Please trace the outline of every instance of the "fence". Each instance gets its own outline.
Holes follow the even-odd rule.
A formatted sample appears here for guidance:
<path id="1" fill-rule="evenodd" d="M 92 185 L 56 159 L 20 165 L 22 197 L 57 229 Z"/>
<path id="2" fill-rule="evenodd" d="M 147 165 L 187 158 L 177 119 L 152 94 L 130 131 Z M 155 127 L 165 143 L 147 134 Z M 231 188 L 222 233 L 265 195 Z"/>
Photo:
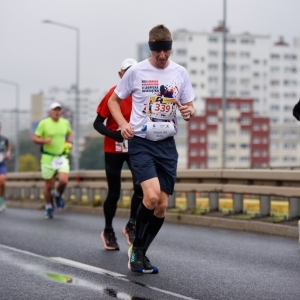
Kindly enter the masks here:
<path id="1" fill-rule="evenodd" d="M 175 186 L 175 193 L 169 197 L 169 207 L 175 207 L 175 197 L 176 193 L 186 193 L 186 205 L 187 209 L 192 209 L 196 207 L 196 198 L 198 193 L 206 193 L 209 200 L 209 211 L 215 211 L 219 210 L 219 199 L 222 194 L 232 194 L 233 203 L 232 210 L 233 213 L 243 213 L 243 204 L 245 196 L 252 195 L 258 197 L 260 204 L 259 216 L 266 216 L 270 215 L 272 195 L 287 199 L 289 204 L 289 218 L 297 218 L 300 214 L 299 210 L 300 194 L 300 172 L 292 170 L 233 170 L 227 169 L 203 170 L 178 170 Z M 105 171 L 100 171 L 72 171 L 70 174 L 70 179 L 64 195 L 67 201 L 74 194 L 74 201 L 81 201 L 83 193 L 85 194 L 89 202 L 94 202 L 96 193 L 100 193 L 102 199 L 106 198 L 107 186 Z M 39 172 L 30 172 L 26 173 L 8 173 L 7 180 L 6 199 L 40 199 L 44 183 Z M 124 170 L 122 173 L 122 180 L 121 185 L 123 191 L 132 191 L 132 180 L 130 171 Z"/>

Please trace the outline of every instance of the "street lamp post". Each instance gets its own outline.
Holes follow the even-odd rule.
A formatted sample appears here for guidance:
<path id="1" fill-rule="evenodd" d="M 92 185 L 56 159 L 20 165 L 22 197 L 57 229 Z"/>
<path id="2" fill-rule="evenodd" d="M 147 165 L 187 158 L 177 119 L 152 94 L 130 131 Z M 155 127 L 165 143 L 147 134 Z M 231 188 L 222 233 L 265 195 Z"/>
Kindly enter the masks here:
<path id="1" fill-rule="evenodd" d="M 75 89 L 76 93 L 75 100 L 75 129 L 74 150 L 74 166 L 75 170 L 79 170 L 79 144 L 80 140 L 79 138 L 80 136 L 79 131 L 80 123 L 80 119 L 79 86 L 80 77 L 79 62 L 79 58 L 80 33 L 79 28 L 62 23 L 57 22 L 49 20 L 44 20 L 43 23 L 51 24 L 73 30 L 76 32 L 76 85 Z"/>
<path id="2" fill-rule="evenodd" d="M 2 79 L 0 79 L 0 82 L 14 86 L 16 89 L 16 101 L 15 105 L 16 105 L 15 111 L 16 115 L 15 126 L 15 140 L 16 138 L 15 145 L 15 172 L 18 172 L 19 170 L 19 140 L 18 136 L 19 132 L 19 84 L 15 82 Z"/>
<path id="3" fill-rule="evenodd" d="M 226 165 L 226 105 L 226 55 L 226 0 L 224 0 L 223 5 L 223 66 L 222 70 L 223 74 L 222 95 L 222 168 L 224 169 Z"/>

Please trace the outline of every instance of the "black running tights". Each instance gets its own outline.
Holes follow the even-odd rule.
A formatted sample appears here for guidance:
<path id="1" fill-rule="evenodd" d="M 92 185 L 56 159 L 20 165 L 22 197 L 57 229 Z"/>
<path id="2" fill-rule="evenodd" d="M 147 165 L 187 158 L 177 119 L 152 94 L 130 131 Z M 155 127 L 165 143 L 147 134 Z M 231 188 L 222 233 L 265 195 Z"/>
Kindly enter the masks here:
<path id="1" fill-rule="evenodd" d="M 120 197 L 121 189 L 121 172 L 124 162 L 126 162 L 130 170 L 131 168 L 129 156 L 127 153 L 105 153 L 105 167 L 108 186 L 108 194 L 103 206 L 104 210 L 105 220 L 105 228 L 112 228 L 112 224 L 117 208 L 117 203 Z M 137 210 L 141 202 L 143 197 L 143 193 L 140 185 L 136 185 L 136 177 L 132 173 L 133 180 L 134 192 L 131 200 L 131 204 L 130 219 L 135 221 Z"/>

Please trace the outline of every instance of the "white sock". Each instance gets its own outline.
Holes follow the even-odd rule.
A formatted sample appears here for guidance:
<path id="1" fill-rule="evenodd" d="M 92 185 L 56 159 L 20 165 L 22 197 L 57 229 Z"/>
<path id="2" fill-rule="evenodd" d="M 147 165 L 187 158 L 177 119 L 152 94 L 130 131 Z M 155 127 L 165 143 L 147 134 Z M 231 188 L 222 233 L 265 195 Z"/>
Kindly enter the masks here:
<path id="1" fill-rule="evenodd" d="M 52 208 L 52 205 L 50 204 L 46 204 L 45 208 L 47 209 Z"/>

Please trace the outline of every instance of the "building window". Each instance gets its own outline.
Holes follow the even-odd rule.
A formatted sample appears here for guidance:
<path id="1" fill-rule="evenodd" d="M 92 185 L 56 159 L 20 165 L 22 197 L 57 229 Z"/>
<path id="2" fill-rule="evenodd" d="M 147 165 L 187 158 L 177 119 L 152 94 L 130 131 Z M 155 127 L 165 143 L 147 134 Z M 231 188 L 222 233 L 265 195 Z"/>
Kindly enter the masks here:
<path id="1" fill-rule="evenodd" d="M 209 37 L 209 42 L 213 43 L 217 43 L 218 42 L 218 38 L 216 37 Z"/>
<path id="2" fill-rule="evenodd" d="M 190 169 L 197 169 L 197 163 L 193 162 L 194 163 L 190 163 Z"/>
<path id="3" fill-rule="evenodd" d="M 207 107 L 209 111 L 217 111 L 218 109 L 219 108 L 217 103 L 209 103 Z"/>
<path id="4" fill-rule="evenodd" d="M 278 86 L 280 83 L 280 81 L 278 80 L 271 80 L 270 83 L 272 86 Z"/>
<path id="5" fill-rule="evenodd" d="M 236 70 L 236 65 L 228 64 L 226 66 L 226 70 L 228 71 L 232 71 Z"/>
<path id="6" fill-rule="evenodd" d="M 296 86 L 297 85 L 297 81 L 295 80 L 284 80 L 283 83 L 285 86 Z"/>
<path id="7" fill-rule="evenodd" d="M 240 44 L 254 44 L 255 43 L 253 39 L 245 38 L 241 38 L 240 42 L 242 43 Z"/>
<path id="8" fill-rule="evenodd" d="M 197 149 L 191 149 L 190 152 L 190 156 L 194 157 L 197 156 Z"/>
<path id="9" fill-rule="evenodd" d="M 187 50 L 185 49 L 180 49 L 180 48 L 176 50 L 176 54 L 179 56 L 186 56 L 187 54 Z"/>
<path id="10" fill-rule="evenodd" d="M 297 73 L 297 68 L 295 67 L 285 67 L 284 70 L 286 73 Z"/>
<path id="11" fill-rule="evenodd" d="M 240 55 L 241 58 L 250 58 L 250 53 L 248 52 L 241 52 Z"/>
<path id="12" fill-rule="evenodd" d="M 218 160 L 217 156 L 210 156 L 209 155 L 208 160 L 210 163 L 214 163 L 218 162 Z"/>
<path id="13" fill-rule="evenodd" d="M 241 117 L 240 119 L 240 123 L 243 125 L 250 125 L 251 123 L 251 119 L 248 117 Z"/>
<path id="14" fill-rule="evenodd" d="M 278 110 L 280 109 L 279 105 L 271 105 L 270 108 L 271 111 L 274 112 L 280 111 Z"/>
<path id="15" fill-rule="evenodd" d="M 250 66 L 248 65 L 241 65 L 240 67 L 240 71 L 245 72 L 246 71 L 250 71 Z"/>
<path id="16" fill-rule="evenodd" d="M 250 105 L 245 103 L 242 103 L 240 106 L 240 110 L 243 112 L 249 112 L 251 109 Z"/>
<path id="17" fill-rule="evenodd" d="M 218 57 L 218 51 L 212 51 L 212 50 L 208 52 L 209 56 L 212 57 Z"/>
<path id="18" fill-rule="evenodd" d="M 272 92 L 270 95 L 271 98 L 275 99 L 279 99 L 280 98 L 280 94 L 277 92 Z"/>
<path id="19" fill-rule="evenodd" d="M 270 57 L 272 60 L 279 60 L 280 59 L 280 55 L 278 54 L 271 54 Z"/>
<path id="20" fill-rule="evenodd" d="M 236 56 L 236 52 L 232 51 L 228 51 L 227 53 L 226 51 L 226 57 L 231 58 L 237 57 Z"/>
<path id="21" fill-rule="evenodd" d="M 258 137 L 254 137 L 253 140 L 253 144 L 260 144 L 260 138 Z"/>
<path id="22" fill-rule="evenodd" d="M 218 70 L 218 65 L 216 64 L 209 64 L 208 67 L 209 70 Z"/>
<path id="23" fill-rule="evenodd" d="M 241 78 L 240 81 L 241 84 L 245 85 L 249 85 L 250 83 L 250 79 L 246 78 Z"/>
<path id="24" fill-rule="evenodd" d="M 256 150 L 254 150 L 252 154 L 253 157 L 259 157 L 260 155 L 260 151 Z"/>
<path id="25" fill-rule="evenodd" d="M 234 150 L 232 149 L 236 149 L 236 144 L 232 143 L 228 143 L 230 144 L 227 144 L 227 149 Z"/>
<path id="26" fill-rule="evenodd" d="M 202 157 L 206 155 L 206 151 L 203 149 L 201 149 L 199 155 L 200 153 L 201 158 Z"/>
<path id="27" fill-rule="evenodd" d="M 197 61 L 197 57 L 193 56 L 189 58 L 191 59 L 189 60 L 193 61 Z"/>
<path id="28" fill-rule="evenodd" d="M 236 157 L 234 156 L 228 156 L 226 160 L 228 161 L 226 162 L 235 162 L 236 161 Z"/>
<path id="29" fill-rule="evenodd" d="M 219 145 L 216 143 L 210 142 L 212 143 L 208 143 L 208 149 L 214 150 L 218 148 L 217 146 Z"/>
<path id="30" fill-rule="evenodd" d="M 272 138 L 279 138 L 280 136 L 280 132 L 276 130 L 271 130 L 271 133 L 270 134 Z"/>
<path id="31" fill-rule="evenodd" d="M 291 54 L 285 54 L 284 57 L 284 59 L 289 60 L 297 60 L 297 55 Z"/>
<path id="32" fill-rule="evenodd" d="M 190 74 L 192 75 L 196 75 L 197 74 L 197 70 L 190 70 Z"/>
<path id="33" fill-rule="evenodd" d="M 272 73 L 276 73 L 280 72 L 280 67 L 276 66 L 272 66 L 270 69 L 270 70 Z"/>
<path id="34" fill-rule="evenodd" d="M 228 108 L 230 110 L 236 110 L 237 109 L 237 105 L 234 103 L 229 103 Z"/>
<path id="35" fill-rule="evenodd" d="M 193 134 L 190 138 L 190 142 L 193 143 L 197 143 L 198 141 L 198 137 L 194 135 Z"/>
<path id="36" fill-rule="evenodd" d="M 249 144 L 242 143 L 241 145 L 240 143 L 240 148 L 243 150 L 249 149 L 250 148 Z"/>
<path id="37" fill-rule="evenodd" d="M 259 131 L 260 129 L 260 125 L 258 124 L 254 124 L 253 127 L 254 132 L 255 131 Z"/>
<path id="38" fill-rule="evenodd" d="M 216 77 L 209 77 L 208 79 L 209 83 L 213 84 L 217 84 L 218 82 L 218 78 Z"/>
<path id="39" fill-rule="evenodd" d="M 249 162 L 249 157 L 245 156 L 241 156 L 239 159 L 240 162 Z"/>
<path id="40" fill-rule="evenodd" d="M 191 130 L 196 129 L 197 129 L 197 123 L 195 122 L 191 122 L 190 124 L 190 128 Z"/>
<path id="41" fill-rule="evenodd" d="M 203 130 L 206 128 L 206 124 L 203 122 L 201 122 L 200 125 L 200 129 Z"/>
<path id="42" fill-rule="evenodd" d="M 201 143 L 205 143 L 206 141 L 206 140 L 205 136 L 201 135 L 203 136 L 200 136 L 200 141 Z"/>
<path id="43" fill-rule="evenodd" d="M 241 136 L 248 137 L 250 136 L 250 131 L 248 130 L 243 129 L 242 131 L 241 129 Z"/>
<path id="44" fill-rule="evenodd" d="M 271 159 L 271 163 L 278 163 L 280 161 L 279 157 L 275 156 L 272 156 Z"/>
<path id="45" fill-rule="evenodd" d="M 271 143 L 270 147 L 272 151 L 276 151 L 280 149 L 280 147 L 278 143 Z"/>

